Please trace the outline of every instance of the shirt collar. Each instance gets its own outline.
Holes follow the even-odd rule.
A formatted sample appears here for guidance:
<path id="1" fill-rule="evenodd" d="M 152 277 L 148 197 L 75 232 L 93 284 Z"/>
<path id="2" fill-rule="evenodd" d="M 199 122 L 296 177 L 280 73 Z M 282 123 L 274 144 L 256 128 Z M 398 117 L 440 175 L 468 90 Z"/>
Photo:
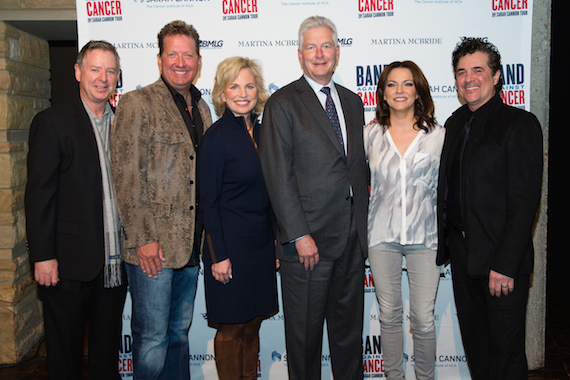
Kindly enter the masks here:
<path id="1" fill-rule="evenodd" d="M 87 105 L 83 99 L 81 99 L 83 105 L 87 113 L 91 120 L 95 121 L 95 123 L 99 124 L 103 123 L 105 119 L 112 115 L 112 108 L 108 101 L 106 102 L 104 111 L 101 118 L 97 117 Z"/>
<path id="2" fill-rule="evenodd" d="M 318 83 L 311 78 L 304 74 L 304 77 L 308 83 L 315 93 L 319 93 L 323 87 L 329 87 L 331 90 L 331 92 L 336 92 L 336 88 L 332 79 L 331 77 L 331 81 L 328 84 L 324 85 Z"/>
<path id="3" fill-rule="evenodd" d="M 201 98 L 201 94 L 199 90 L 192 84 L 190 88 L 190 92 L 192 100 L 194 103 L 198 103 L 198 102 Z M 174 99 L 178 96 L 183 96 L 175 89 L 165 80 L 163 76 L 160 77 L 170 92 Z"/>

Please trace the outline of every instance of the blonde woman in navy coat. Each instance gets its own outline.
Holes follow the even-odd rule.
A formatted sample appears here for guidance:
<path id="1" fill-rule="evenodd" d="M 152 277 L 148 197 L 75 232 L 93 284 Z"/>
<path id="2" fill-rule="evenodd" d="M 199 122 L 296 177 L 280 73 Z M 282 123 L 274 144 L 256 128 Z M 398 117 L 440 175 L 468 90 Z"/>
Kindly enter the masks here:
<path id="1" fill-rule="evenodd" d="M 257 379 L 257 364 L 259 345 L 259 328 L 263 319 L 278 310 L 275 272 L 274 235 L 270 204 L 261 168 L 258 152 L 258 138 L 260 126 L 257 119 L 268 97 L 263 82 L 261 67 L 257 62 L 241 57 L 231 57 L 218 64 L 212 96 L 217 114 L 221 117 L 204 135 L 199 158 L 199 169 L 201 204 L 206 237 L 203 254 L 207 312 L 209 323 L 217 328 L 214 344 L 217 370 L 220 380 L 243 379 Z"/>

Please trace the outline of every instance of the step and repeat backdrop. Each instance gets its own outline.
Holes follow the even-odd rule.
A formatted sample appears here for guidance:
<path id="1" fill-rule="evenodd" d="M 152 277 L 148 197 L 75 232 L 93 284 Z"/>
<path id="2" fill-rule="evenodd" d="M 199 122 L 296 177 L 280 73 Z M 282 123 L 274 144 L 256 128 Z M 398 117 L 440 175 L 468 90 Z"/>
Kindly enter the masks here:
<path id="1" fill-rule="evenodd" d="M 337 25 L 340 50 L 340 61 L 333 80 L 357 93 L 363 99 L 367 122 L 373 119 L 376 105 L 375 94 L 378 78 L 384 67 L 395 60 L 412 60 L 420 66 L 429 81 L 438 121 L 442 124 L 459 105 L 451 64 L 451 53 L 456 44 L 464 37 L 480 37 L 494 43 L 501 51 L 504 85 L 502 95 L 505 103 L 528 110 L 530 102 L 530 66 L 532 15 L 533 0 L 222 0 L 77 0 L 78 38 L 80 47 L 92 39 L 107 40 L 117 48 L 121 58 L 122 77 L 113 102 L 118 102 L 124 93 L 152 83 L 158 79 L 157 55 L 158 51 L 157 33 L 168 22 L 180 19 L 194 25 L 199 32 L 201 41 L 202 68 L 195 83 L 214 113 L 211 97 L 214 72 L 219 61 L 235 55 L 257 59 L 262 63 L 266 85 L 271 93 L 302 75 L 297 55 L 298 26 L 307 16 L 320 15 L 330 18 Z M 449 267 L 444 267 L 442 272 L 435 312 L 437 334 L 436 379 L 470 379 L 459 331 L 453 299 Z M 213 342 L 215 330 L 208 327 L 204 297 L 203 276 L 200 277 L 193 322 L 190 332 L 191 349 L 190 364 L 192 380 L 217 379 L 214 359 Z M 260 335 L 261 344 L 258 365 L 258 379 L 287 379 L 287 355 L 284 338 L 283 316 L 282 311 L 262 323 Z M 363 368 L 365 378 L 384 378 L 380 338 L 379 312 L 370 271 L 366 268 L 366 296 L 363 341 Z M 127 298 L 123 320 L 123 333 L 119 369 L 125 380 L 132 377 L 130 318 L 131 300 Z M 410 331 L 408 286 L 404 263 L 403 273 L 405 346 L 404 351 L 406 371 L 410 375 L 414 369 L 413 340 Z M 326 333 L 322 358 L 323 379 L 332 378 Z"/>

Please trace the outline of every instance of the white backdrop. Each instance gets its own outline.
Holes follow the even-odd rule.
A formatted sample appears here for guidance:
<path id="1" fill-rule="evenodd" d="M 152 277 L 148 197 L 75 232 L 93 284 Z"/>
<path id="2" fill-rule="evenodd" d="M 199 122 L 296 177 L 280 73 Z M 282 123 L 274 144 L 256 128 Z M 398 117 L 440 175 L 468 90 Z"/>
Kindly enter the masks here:
<path id="1" fill-rule="evenodd" d="M 297 31 L 302 20 L 311 15 L 322 15 L 330 18 L 339 28 L 340 61 L 334 80 L 359 94 L 364 102 L 367 122 L 374 118 L 376 83 L 382 69 L 394 60 L 413 60 L 421 67 L 429 82 L 436 107 L 436 116 L 441 125 L 459 105 L 451 67 L 451 52 L 458 41 L 468 36 L 485 38 L 497 45 L 502 55 L 504 80 L 503 97 L 505 102 L 528 110 L 530 102 L 530 50 L 533 0 L 209 0 L 77 0 L 78 35 L 80 47 L 92 39 L 105 39 L 116 47 L 121 57 L 122 79 L 115 98 L 116 103 L 124 93 L 153 82 L 159 77 L 156 58 L 158 52 L 157 33 L 169 21 L 180 19 L 194 25 L 200 34 L 203 65 L 195 84 L 214 111 L 210 97 L 216 65 L 226 57 L 237 55 L 258 59 L 263 64 L 266 84 L 271 93 L 299 77 L 301 72 L 297 57 Z M 435 313 L 437 333 L 436 379 L 470 379 L 458 329 L 449 268 L 443 268 Z M 212 339 L 216 331 L 207 326 L 202 275 L 200 276 L 193 323 L 190 333 L 192 380 L 216 379 Z M 287 358 L 284 341 L 283 316 L 281 312 L 262 324 L 258 379 L 287 379 Z M 374 296 L 372 278 L 367 268 L 365 320 L 363 339 L 365 378 L 383 378 L 377 303 Z M 132 376 L 130 320 L 130 298 L 125 306 L 120 372 L 126 379 Z M 404 354 L 408 377 L 413 378 L 413 341 L 409 331 L 407 278 L 404 271 L 403 281 L 405 310 L 404 328 L 406 332 Z M 331 378 L 328 344 L 325 340 L 322 359 L 323 379 Z"/>

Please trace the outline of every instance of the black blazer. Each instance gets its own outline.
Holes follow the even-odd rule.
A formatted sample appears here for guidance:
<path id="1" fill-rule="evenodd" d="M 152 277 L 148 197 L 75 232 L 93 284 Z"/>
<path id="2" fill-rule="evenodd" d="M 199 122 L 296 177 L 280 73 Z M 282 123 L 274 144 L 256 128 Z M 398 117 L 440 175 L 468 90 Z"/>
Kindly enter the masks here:
<path id="1" fill-rule="evenodd" d="M 503 104 L 498 93 L 491 100 L 475 112 L 476 117 L 486 117 L 483 127 L 472 131 L 465 149 L 461 180 L 465 190 L 462 205 L 468 260 L 468 276 L 475 278 L 488 278 L 490 270 L 515 278 L 519 275 L 531 273 L 533 268 L 533 252 L 532 231 L 541 195 L 543 156 L 542 130 L 534 114 Z M 438 211 L 439 245 L 437 259 L 439 265 L 446 263 L 450 258 L 446 242 L 449 231 L 445 218 L 445 197 L 447 189 L 447 171 L 450 165 L 450 153 L 459 142 L 463 125 L 471 112 L 466 105 L 457 110 L 446 122 L 447 131 L 443 149 L 439 176 Z"/>
<path id="2" fill-rule="evenodd" d="M 273 94 L 266 104 L 260 134 L 260 150 L 262 167 L 272 206 L 276 216 L 278 232 L 277 256 L 281 259 L 298 260 L 297 253 L 291 240 L 310 233 L 317 245 L 321 259 L 334 260 L 341 256 L 347 242 L 350 229 L 351 201 L 348 195 L 351 186 L 353 190 L 353 209 L 360 242 L 364 256 L 367 257 L 367 246 L 368 174 L 363 145 L 364 112 L 361 99 L 351 91 L 339 85 L 335 85 L 340 98 L 347 128 L 347 155 L 345 155 L 328 117 L 313 90 L 305 79 L 301 77 Z"/>
<path id="3" fill-rule="evenodd" d="M 90 281 L 96 277 L 104 265 L 104 249 L 102 191 L 102 179 L 96 140 L 89 117 L 79 97 L 62 105 L 50 108 L 36 115 L 30 129 L 28 161 L 28 180 L 25 197 L 25 208 L 30 263 L 52 259 L 58 259 L 60 278 L 82 281 Z"/>

